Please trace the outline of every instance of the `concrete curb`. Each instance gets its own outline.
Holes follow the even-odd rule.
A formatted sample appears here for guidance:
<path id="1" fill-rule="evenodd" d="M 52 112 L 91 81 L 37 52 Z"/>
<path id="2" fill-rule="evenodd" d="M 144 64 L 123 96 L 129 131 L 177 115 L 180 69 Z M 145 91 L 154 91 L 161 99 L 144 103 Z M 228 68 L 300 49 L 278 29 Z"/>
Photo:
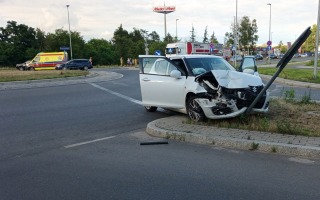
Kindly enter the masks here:
<path id="1" fill-rule="evenodd" d="M 273 142 L 268 142 L 260 140 L 256 140 L 252 139 L 250 140 L 227 137 L 215 136 L 209 133 L 202 132 L 196 131 L 199 133 L 191 132 L 183 132 L 176 129 L 176 130 L 165 129 L 161 127 L 159 127 L 158 123 L 161 123 L 165 120 L 171 120 L 172 116 L 168 118 L 165 118 L 156 120 L 148 124 L 146 130 L 147 133 L 152 136 L 192 143 L 199 144 L 209 145 L 221 147 L 238 149 L 245 150 L 250 150 L 260 152 L 275 153 L 285 155 L 320 158 L 320 147 L 310 146 L 306 146 Z M 200 130 L 205 126 L 197 125 L 193 125 L 183 124 L 183 126 L 195 126 L 196 130 Z M 223 130 L 225 131 L 227 129 L 221 129 L 214 127 L 209 127 L 213 130 L 218 131 Z M 253 148 L 254 144 L 258 144 L 257 148 Z M 243 130 L 239 130 L 239 133 L 243 132 Z M 251 132 L 250 130 L 245 132 Z"/>

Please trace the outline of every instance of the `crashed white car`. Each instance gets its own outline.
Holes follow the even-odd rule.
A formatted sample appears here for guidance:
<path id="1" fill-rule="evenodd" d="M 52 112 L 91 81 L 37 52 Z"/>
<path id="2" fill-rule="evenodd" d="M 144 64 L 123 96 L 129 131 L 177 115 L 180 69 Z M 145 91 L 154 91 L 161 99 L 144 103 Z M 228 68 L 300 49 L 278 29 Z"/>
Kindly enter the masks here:
<path id="1" fill-rule="evenodd" d="M 257 68 L 254 56 L 245 56 L 242 61 L 238 72 L 227 62 L 222 58 L 217 56 L 203 55 L 181 55 L 168 58 L 161 56 L 153 56 L 145 55 L 139 56 L 140 78 L 140 82 L 142 98 L 142 102 L 146 109 L 151 112 L 156 111 L 157 107 L 173 110 L 188 114 L 191 119 L 195 121 L 203 121 L 207 118 L 214 119 L 221 119 L 235 117 L 244 113 L 248 114 L 252 112 L 267 112 L 269 104 L 269 94 L 268 89 L 270 86 L 301 46 L 307 39 L 311 33 L 311 27 L 308 27 L 297 39 L 281 59 L 276 66 L 278 69 L 265 86 L 257 72 Z"/>
<path id="2" fill-rule="evenodd" d="M 153 112 L 159 107 L 180 112 L 187 114 L 194 121 L 203 121 L 207 119 L 221 119 L 235 117 L 244 113 L 263 88 L 264 84 L 258 74 L 254 56 L 245 57 L 241 63 L 240 72 L 235 70 L 230 64 L 221 57 L 208 55 L 181 55 L 168 58 L 163 56 L 139 55 L 140 75 L 140 82 L 142 98 L 142 103 L 148 111 Z M 251 110 L 254 112 L 267 112 L 269 103 L 269 93 L 265 92 L 264 94 Z"/>

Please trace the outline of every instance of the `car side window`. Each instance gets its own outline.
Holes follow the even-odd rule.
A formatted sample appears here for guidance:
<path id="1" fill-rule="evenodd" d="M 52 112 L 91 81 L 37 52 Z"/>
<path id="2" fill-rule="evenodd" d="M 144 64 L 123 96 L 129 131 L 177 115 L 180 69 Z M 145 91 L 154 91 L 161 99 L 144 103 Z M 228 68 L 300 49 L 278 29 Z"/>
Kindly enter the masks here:
<path id="1" fill-rule="evenodd" d="M 169 62 L 166 60 L 160 60 L 156 61 L 154 66 L 154 71 L 152 70 L 150 71 L 154 74 L 163 75 L 169 76 L 172 70 L 177 70 L 177 68 Z"/>
<path id="2" fill-rule="evenodd" d="M 142 67 L 144 75 L 145 74 L 159 75 L 166 76 L 170 76 L 170 73 L 174 70 L 178 70 L 176 66 L 169 61 L 163 58 L 156 58 L 150 57 L 152 58 L 147 57 L 149 58 L 142 58 L 141 61 L 142 62 L 140 66 L 141 67 Z"/>
<path id="3" fill-rule="evenodd" d="M 166 75 L 168 64 L 168 62 L 164 60 L 162 60 L 157 62 L 156 61 L 154 70 L 155 74 L 164 75 Z"/>
<path id="4" fill-rule="evenodd" d="M 149 74 L 154 64 L 157 59 L 158 58 L 142 58 L 140 62 L 141 62 L 140 64 L 143 70 L 143 73 Z"/>

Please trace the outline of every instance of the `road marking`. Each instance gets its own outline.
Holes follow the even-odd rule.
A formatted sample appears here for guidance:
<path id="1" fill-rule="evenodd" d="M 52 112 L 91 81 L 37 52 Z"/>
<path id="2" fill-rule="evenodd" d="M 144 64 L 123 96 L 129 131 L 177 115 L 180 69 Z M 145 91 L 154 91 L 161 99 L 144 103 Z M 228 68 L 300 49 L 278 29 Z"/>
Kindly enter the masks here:
<path id="1" fill-rule="evenodd" d="M 109 93 L 117 96 L 127 100 L 134 103 L 141 105 L 143 105 L 141 101 L 137 100 L 127 96 L 121 94 L 105 88 L 98 85 L 94 83 L 87 83 L 93 86 L 94 87 Z M 169 114 L 173 113 L 172 112 L 164 109 L 162 108 L 158 108 L 158 111 Z"/>
<path id="2" fill-rule="evenodd" d="M 89 141 L 81 142 L 82 143 L 77 143 L 65 146 L 64 147 L 64 148 L 68 149 L 66 148 L 71 148 L 79 146 L 88 144 L 97 142 L 110 139 L 114 138 L 116 136 L 108 136 L 110 137 L 106 137 L 102 138 Z"/>
<path id="3" fill-rule="evenodd" d="M 122 98 L 130 101 L 137 104 L 142 105 L 142 102 L 138 100 L 132 98 L 121 94 L 105 88 L 98 85 L 94 83 L 88 83 L 94 87 L 95 87 L 99 89 L 107 92 Z"/>

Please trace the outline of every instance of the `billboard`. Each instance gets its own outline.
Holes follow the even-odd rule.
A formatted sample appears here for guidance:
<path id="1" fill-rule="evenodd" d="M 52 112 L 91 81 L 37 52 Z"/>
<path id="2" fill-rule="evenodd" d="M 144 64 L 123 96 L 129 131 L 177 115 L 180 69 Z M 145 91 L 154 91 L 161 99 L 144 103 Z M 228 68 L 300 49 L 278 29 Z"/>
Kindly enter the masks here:
<path id="1" fill-rule="evenodd" d="M 159 7 L 154 7 L 153 10 L 154 12 L 163 13 L 167 14 L 168 13 L 174 12 L 176 8 L 174 7 L 176 6 L 157 6 Z"/>

